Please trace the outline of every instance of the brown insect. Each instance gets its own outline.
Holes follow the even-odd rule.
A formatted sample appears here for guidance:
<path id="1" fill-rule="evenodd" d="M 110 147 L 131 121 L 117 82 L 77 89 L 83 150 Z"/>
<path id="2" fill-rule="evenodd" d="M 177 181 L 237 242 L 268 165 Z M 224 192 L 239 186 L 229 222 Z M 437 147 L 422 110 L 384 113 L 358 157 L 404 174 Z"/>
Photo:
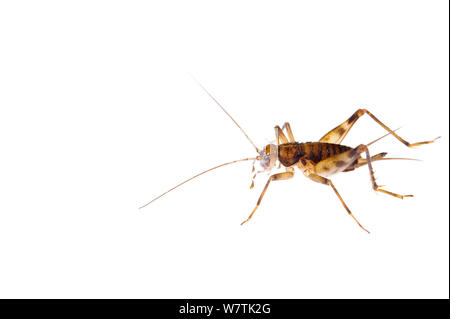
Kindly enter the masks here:
<path id="1" fill-rule="evenodd" d="M 259 206 L 271 181 L 287 180 L 294 177 L 294 169 L 298 168 L 305 176 L 315 182 L 330 186 L 337 196 L 348 213 L 362 229 L 369 233 L 358 221 L 347 206 L 332 182 L 328 177 L 334 174 L 351 171 L 367 164 L 369 170 L 372 187 L 375 191 L 384 193 L 402 199 L 406 197 L 413 197 L 413 195 L 401 195 L 381 188 L 376 182 L 371 162 L 382 160 L 412 160 L 408 158 L 386 158 L 386 153 L 380 153 L 371 157 L 368 146 L 391 134 L 404 144 L 409 147 L 432 143 L 439 137 L 434 140 L 414 143 L 407 142 L 379 120 L 366 109 L 359 109 L 345 121 L 327 133 L 317 142 L 310 142 L 302 143 L 296 142 L 289 123 L 285 123 L 282 128 L 275 126 L 276 144 L 268 144 L 261 151 L 239 125 L 216 99 L 197 81 L 199 85 L 234 122 L 254 147 L 259 155 L 253 158 L 246 158 L 225 163 L 206 170 L 184 181 L 158 196 L 140 208 L 145 207 L 156 200 L 187 182 L 197 177 L 220 167 L 239 162 L 254 160 L 252 172 L 255 172 L 254 161 L 258 161 L 263 169 L 254 174 L 250 188 L 253 188 L 256 175 L 262 172 L 269 172 L 276 167 L 284 166 L 286 171 L 274 174 L 270 176 L 259 198 L 255 207 L 247 219 L 240 224 L 242 225 L 250 220 Z M 389 133 L 367 144 L 361 144 L 355 148 L 343 145 L 341 143 L 355 123 L 364 114 L 368 115 Z M 365 158 L 360 157 L 365 153 Z"/>

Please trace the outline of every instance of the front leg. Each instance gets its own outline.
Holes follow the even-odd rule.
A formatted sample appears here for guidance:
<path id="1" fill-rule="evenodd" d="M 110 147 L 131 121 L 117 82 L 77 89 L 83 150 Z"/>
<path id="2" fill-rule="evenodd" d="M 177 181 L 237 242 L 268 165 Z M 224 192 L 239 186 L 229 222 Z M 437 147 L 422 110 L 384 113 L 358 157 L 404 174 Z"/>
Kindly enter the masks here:
<path id="1" fill-rule="evenodd" d="M 289 141 L 283 132 L 281 128 L 277 125 L 274 129 L 275 129 L 275 133 L 276 137 L 277 145 L 280 145 L 280 142 L 281 140 L 281 144 L 289 143 Z"/>
<path id="2" fill-rule="evenodd" d="M 270 176 L 260 196 L 254 209 L 247 219 L 240 224 L 242 225 L 250 220 L 255 212 L 259 206 L 266 191 L 271 181 L 284 180 L 290 179 L 294 176 L 294 172 L 292 171 L 287 171 L 289 172 L 285 172 L 276 174 Z"/>
<path id="3" fill-rule="evenodd" d="M 295 143 L 295 139 L 293 135 L 292 129 L 291 128 L 289 122 L 285 122 L 282 128 L 283 129 L 285 129 L 287 134 L 289 138 L 289 140 L 291 143 Z"/>
<path id="4" fill-rule="evenodd" d="M 289 123 L 287 122 L 286 121 L 281 129 L 278 125 L 276 126 L 275 127 L 275 131 L 277 143 L 279 146 L 281 140 L 282 143 L 295 143 L 295 138 L 294 138 L 292 130 Z M 286 136 L 283 132 L 284 129 L 286 131 L 287 137 Z"/>

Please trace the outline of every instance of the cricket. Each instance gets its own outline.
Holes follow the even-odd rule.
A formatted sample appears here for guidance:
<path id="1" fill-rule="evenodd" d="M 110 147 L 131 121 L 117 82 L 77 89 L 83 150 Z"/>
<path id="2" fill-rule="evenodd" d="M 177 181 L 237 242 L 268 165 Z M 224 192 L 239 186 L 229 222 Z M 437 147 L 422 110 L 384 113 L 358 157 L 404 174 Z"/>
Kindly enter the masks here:
<path id="1" fill-rule="evenodd" d="M 269 174 L 274 169 L 284 167 L 286 171 L 270 175 L 254 208 L 246 220 L 241 223 L 241 226 L 251 219 L 260 205 L 263 198 L 271 182 L 292 179 L 296 168 L 306 177 L 315 182 L 331 187 L 347 212 L 364 231 L 371 233 L 362 226 L 346 204 L 329 177 L 338 173 L 351 171 L 367 165 L 373 190 L 401 199 L 408 197 L 413 197 L 413 195 L 401 195 L 382 188 L 376 182 L 372 165 L 374 161 L 389 160 L 415 160 L 410 158 L 393 158 L 385 157 L 387 153 L 381 153 L 371 156 L 368 147 L 388 135 L 392 135 L 407 147 L 412 147 L 432 143 L 440 137 L 429 141 L 410 143 L 399 136 L 396 132 L 398 130 L 392 130 L 366 109 L 359 109 L 345 121 L 327 133 L 316 142 L 296 142 L 290 125 L 287 121 L 280 129 L 278 125 L 274 127 L 276 144 L 269 144 L 260 149 L 256 145 L 242 128 L 226 110 L 198 81 L 194 79 L 197 83 L 234 123 L 238 127 L 255 149 L 258 156 L 240 159 L 218 165 L 202 172 L 178 184 L 139 208 L 144 208 L 158 199 L 184 184 L 204 174 L 221 167 L 239 162 L 253 161 L 252 173 L 254 173 L 250 189 L 254 188 L 254 181 L 257 174 L 265 172 Z M 366 114 L 389 133 L 367 144 L 361 144 L 356 147 L 352 147 L 341 144 L 344 139 L 358 119 Z M 255 171 L 255 161 L 259 161 L 262 170 Z"/>

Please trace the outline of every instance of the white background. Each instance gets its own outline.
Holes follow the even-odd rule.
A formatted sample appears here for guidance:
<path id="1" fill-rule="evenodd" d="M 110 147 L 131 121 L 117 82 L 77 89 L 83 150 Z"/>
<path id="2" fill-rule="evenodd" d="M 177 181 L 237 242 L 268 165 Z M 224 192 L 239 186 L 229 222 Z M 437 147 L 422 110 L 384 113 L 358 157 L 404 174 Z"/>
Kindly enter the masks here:
<path id="1" fill-rule="evenodd" d="M 3 1 L 0 8 L 0 297 L 207 298 L 449 298 L 448 100 L 448 1 L 26 1 Z M 252 210 L 268 176 L 258 175 L 255 188 L 250 191 L 251 161 L 216 170 L 185 185 L 142 210 L 138 207 L 186 178 L 222 162 L 256 155 L 250 143 L 187 73 L 194 74 L 228 110 L 260 147 L 274 139 L 273 126 L 290 120 L 297 141 L 314 141 L 349 117 L 358 107 L 365 107 L 392 128 L 403 127 L 398 133 L 411 143 L 442 136 L 435 144 L 409 149 L 390 135 L 370 148 L 373 155 L 386 150 L 390 156 L 413 157 L 424 161 L 387 161 L 374 164 L 379 183 L 392 191 L 417 196 L 401 200 L 372 191 L 367 167 L 331 179 L 355 215 L 372 234 L 364 233 L 346 212 L 331 189 L 298 175 L 292 180 L 272 184 L 254 218 L 244 226 L 238 225 Z M 360 119 L 342 144 L 353 146 L 368 142 L 386 132 L 367 116 Z"/>

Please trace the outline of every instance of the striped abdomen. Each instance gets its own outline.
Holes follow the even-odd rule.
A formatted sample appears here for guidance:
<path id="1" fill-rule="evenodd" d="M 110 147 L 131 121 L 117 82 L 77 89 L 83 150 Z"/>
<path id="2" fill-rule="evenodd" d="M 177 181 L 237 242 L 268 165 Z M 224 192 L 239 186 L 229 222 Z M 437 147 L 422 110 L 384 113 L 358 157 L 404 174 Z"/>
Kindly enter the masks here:
<path id="1" fill-rule="evenodd" d="M 282 144 L 278 146 L 278 158 L 281 164 L 287 167 L 295 164 L 302 158 L 317 163 L 323 160 L 338 154 L 340 154 L 349 150 L 353 148 L 344 145 L 327 143 L 315 142 L 299 143 L 288 143 Z"/>

